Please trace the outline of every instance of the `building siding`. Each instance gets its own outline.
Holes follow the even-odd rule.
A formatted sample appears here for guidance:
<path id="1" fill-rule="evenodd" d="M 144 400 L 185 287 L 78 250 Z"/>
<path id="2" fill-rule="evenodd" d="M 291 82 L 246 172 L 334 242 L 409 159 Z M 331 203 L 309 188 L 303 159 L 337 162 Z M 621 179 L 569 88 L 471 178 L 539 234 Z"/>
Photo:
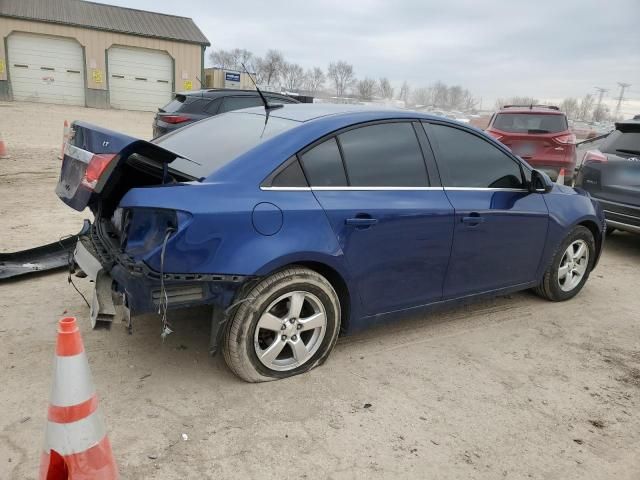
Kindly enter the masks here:
<path id="1" fill-rule="evenodd" d="M 108 80 L 106 60 L 108 49 L 112 46 L 119 46 L 143 48 L 164 51 L 174 60 L 174 91 L 186 90 L 190 83 L 193 89 L 201 88 L 199 79 L 202 71 L 201 59 L 202 51 L 201 45 L 158 39 L 71 26 L 0 17 L 0 75 L 0 81 L 7 81 L 8 61 L 6 49 L 6 38 L 13 32 L 20 32 L 58 36 L 76 39 L 84 49 L 86 85 L 88 89 L 103 90 L 108 90 Z"/>

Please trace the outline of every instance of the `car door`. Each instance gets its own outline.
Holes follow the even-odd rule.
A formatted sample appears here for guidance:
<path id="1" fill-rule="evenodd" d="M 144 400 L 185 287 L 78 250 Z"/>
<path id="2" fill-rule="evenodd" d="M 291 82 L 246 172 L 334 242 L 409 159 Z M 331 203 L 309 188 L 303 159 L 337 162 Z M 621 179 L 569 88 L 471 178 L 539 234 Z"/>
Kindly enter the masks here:
<path id="1" fill-rule="evenodd" d="M 371 315 L 398 310 L 439 300 L 442 296 L 442 287 L 450 251 L 453 228 L 453 210 L 440 185 L 431 185 L 423 152 L 433 161 L 424 130 L 418 133 L 421 124 L 408 122 L 388 122 L 362 126 L 344 131 L 313 146 L 299 156 L 314 194 L 325 211 L 337 237 L 352 277 L 356 282 L 365 313 Z"/>
<path id="2" fill-rule="evenodd" d="M 548 220 L 548 209 L 541 194 L 529 193 L 524 169 L 518 160 L 473 131 L 433 122 L 425 125 L 436 154 L 436 159 L 444 190 L 455 210 L 455 226 L 450 261 L 444 284 L 443 294 L 446 299 L 534 282 L 546 239 Z"/>

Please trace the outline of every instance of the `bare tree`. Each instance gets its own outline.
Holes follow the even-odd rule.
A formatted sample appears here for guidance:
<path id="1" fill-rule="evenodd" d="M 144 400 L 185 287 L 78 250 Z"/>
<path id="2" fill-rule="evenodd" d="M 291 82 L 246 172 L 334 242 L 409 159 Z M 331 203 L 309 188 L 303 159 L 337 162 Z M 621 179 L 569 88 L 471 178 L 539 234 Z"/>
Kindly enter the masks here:
<path id="1" fill-rule="evenodd" d="M 323 87 L 326 80 L 325 76 L 321 68 L 317 67 L 312 68 L 314 69 L 309 69 L 305 75 L 305 89 L 314 95 Z"/>
<path id="2" fill-rule="evenodd" d="M 495 103 L 495 107 L 497 110 L 501 108 L 506 105 L 522 105 L 524 106 L 535 105 L 539 103 L 538 99 L 532 97 L 520 96 L 512 96 L 514 97 L 502 98 L 498 98 Z"/>
<path id="3" fill-rule="evenodd" d="M 574 98 L 568 98 L 564 99 L 560 107 L 562 111 L 564 111 L 568 119 L 572 119 L 576 118 L 579 112 L 579 108 L 580 108 L 578 100 Z"/>
<path id="4" fill-rule="evenodd" d="M 226 69 L 233 68 L 234 63 L 234 59 L 230 52 L 225 50 L 215 50 L 210 53 L 210 59 L 214 66 L 215 67 Z"/>
<path id="5" fill-rule="evenodd" d="M 410 86 L 406 80 L 405 80 L 402 85 L 399 92 L 398 99 L 404 101 L 405 105 L 405 107 L 408 103 L 410 97 L 410 93 L 411 89 Z"/>
<path id="6" fill-rule="evenodd" d="M 259 83 L 270 85 L 276 84 L 279 80 L 282 68 L 285 62 L 282 53 L 276 50 L 267 50 L 266 55 L 262 58 L 257 58 L 255 64 L 256 75 Z"/>
<path id="7" fill-rule="evenodd" d="M 375 94 L 376 90 L 376 81 L 371 78 L 366 77 L 357 83 L 357 89 L 359 97 L 363 100 L 371 100 Z"/>
<path id="8" fill-rule="evenodd" d="M 589 118 L 594 106 L 594 97 L 590 94 L 586 94 L 581 101 L 579 107 L 577 117 L 582 120 L 586 120 Z"/>
<path id="9" fill-rule="evenodd" d="M 433 93 L 433 102 L 435 106 L 442 108 L 448 106 L 448 100 L 449 90 L 447 86 L 441 81 L 437 81 L 432 87 Z"/>
<path id="10" fill-rule="evenodd" d="M 464 99 L 464 91 L 461 86 L 456 85 L 449 87 L 448 91 L 447 104 L 448 108 L 453 109 L 461 109 Z"/>
<path id="11" fill-rule="evenodd" d="M 331 62 L 328 69 L 328 76 L 334 85 L 337 97 L 343 97 L 346 91 L 354 82 L 354 75 L 353 66 L 343 61 Z"/>
<path id="12" fill-rule="evenodd" d="M 598 122 L 604 121 L 610 118 L 610 112 L 609 108 L 605 105 L 603 104 L 598 105 L 593 111 L 593 121 Z"/>
<path id="13" fill-rule="evenodd" d="M 465 89 L 463 93 L 462 103 L 461 107 L 463 111 L 467 112 L 475 110 L 478 103 L 477 99 L 473 97 L 473 96 L 469 90 Z"/>
<path id="14" fill-rule="evenodd" d="M 433 104 L 433 89 L 430 87 L 421 87 L 414 90 L 412 96 L 412 103 L 417 106 L 425 106 Z"/>
<path id="15" fill-rule="evenodd" d="M 389 81 L 386 77 L 381 77 L 378 82 L 379 93 L 382 98 L 388 99 L 392 99 L 394 94 L 394 89 L 391 85 Z"/>
<path id="16" fill-rule="evenodd" d="M 281 71 L 282 83 L 285 89 L 290 90 L 298 90 L 302 88 L 305 78 L 303 69 L 300 65 L 293 63 L 284 62 L 282 66 Z"/>

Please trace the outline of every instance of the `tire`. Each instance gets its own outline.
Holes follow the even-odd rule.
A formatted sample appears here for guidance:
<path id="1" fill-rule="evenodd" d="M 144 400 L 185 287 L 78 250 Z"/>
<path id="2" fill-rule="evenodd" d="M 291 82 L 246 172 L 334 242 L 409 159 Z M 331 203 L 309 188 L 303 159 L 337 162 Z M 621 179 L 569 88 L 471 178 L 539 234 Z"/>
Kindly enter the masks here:
<path id="1" fill-rule="evenodd" d="M 340 329 L 341 310 L 339 298 L 332 286 L 323 276 L 312 270 L 293 266 L 277 272 L 263 279 L 239 299 L 240 305 L 227 323 L 222 346 L 225 362 L 236 375 L 247 382 L 264 382 L 297 375 L 308 371 L 324 362 L 335 345 Z"/>
<path id="2" fill-rule="evenodd" d="M 540 296 L 554 302 L 568 300 L 578 294 L 586 282 L 593 267 L 596 252 L 594 237 L 590 230 L 583 226 L 576 226 L 561 243 L 554 254 L 552 260 L 543 277 L 541 284 L 534 291 Z M 576 255 L 580 253 L 578 249 L 580 245 L 584 245 L 587 251 L 586 258 L 582 257 L 582 261 L 576 261 L 574 256 L 570 261 L 569 246 Z M 581 271 L 584 267 L 579 279 L 576 272 Z"/>

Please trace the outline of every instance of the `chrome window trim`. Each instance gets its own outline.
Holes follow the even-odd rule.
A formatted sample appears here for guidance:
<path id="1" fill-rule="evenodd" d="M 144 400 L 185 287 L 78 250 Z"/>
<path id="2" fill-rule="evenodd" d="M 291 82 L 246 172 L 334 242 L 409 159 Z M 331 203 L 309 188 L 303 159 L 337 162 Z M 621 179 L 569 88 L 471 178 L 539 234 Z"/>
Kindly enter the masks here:
<path id="1" fill-rule="evenodd" d="M 443 187 L 392 187 L 370 186 L 328 186 L 306 187 L 265 187 L 261 186 L 260 189 L 264 191 L 430 191 L 443 190 Z"/>
<path id="2" fill-rule="evenodd" d="M 445 185 L 444 190 L 459 191 L 501 191 L 524 192 L 529 192 L 529 189 L 517 188 L 498 188 L 476 187 L 446 187 Z"/>
<path id="3" fill-rule="evenodd" d="M 260 190 L 265 191 L 311 191 L 311 187 L 290 187 L 264 186 L 260 186 Z"/>

